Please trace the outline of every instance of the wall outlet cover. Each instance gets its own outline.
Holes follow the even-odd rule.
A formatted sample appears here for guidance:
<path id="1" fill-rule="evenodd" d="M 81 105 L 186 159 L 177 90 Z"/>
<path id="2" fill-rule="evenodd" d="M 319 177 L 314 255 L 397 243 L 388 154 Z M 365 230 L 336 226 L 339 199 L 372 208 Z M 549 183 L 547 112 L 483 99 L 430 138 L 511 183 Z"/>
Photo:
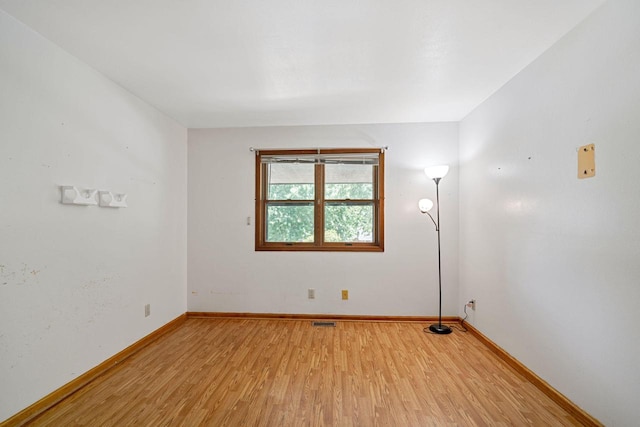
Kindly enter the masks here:
<path id="1" fill-rule="evenodd" d="M 578 152 L 578 178 L 580 179 L 589 178 L 595 176 L 595 144 L 589 144 L 579 147 Z"/>

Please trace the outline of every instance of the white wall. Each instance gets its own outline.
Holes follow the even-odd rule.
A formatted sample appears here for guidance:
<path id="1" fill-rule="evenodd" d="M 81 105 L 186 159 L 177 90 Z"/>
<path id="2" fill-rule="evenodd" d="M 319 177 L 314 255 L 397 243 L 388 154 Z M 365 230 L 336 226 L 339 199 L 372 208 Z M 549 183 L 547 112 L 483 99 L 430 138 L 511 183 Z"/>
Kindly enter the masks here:
<path id="1" fill-rule="evenodd" d="M 6 419 L 186 311 L 186 130 L 13 19 L 0 10 L 0 420 Z M 61 205 L 58 185 L 74 185 L 129 193 L 129 208 L 123 209 Z M 151 317 L 144 318 L 144 303 L 151 303 Z"/>
<path id="2" fill-rule="evenodd" d="M 378 315 L 438 315 L 436 231 L 431 221 L 417 210 L 417 200 L 425 196 L 435 199 L 435 185 L 422 173 L 426 165 L 447 163 L 452 166 L 450 174 L 441 182 L 443 269 L 443 315 L 457 315 L 458 229 L 458 128 L 456 123 L 434 124 L 324 126 L 189 130 L 188 261 L 188 307 L 190 311 L 274 313 L 315 313 Z M 255 157 L 248 149 L 253 146 L 263 148 L 337 147 L 389 147 L 386 157 L 385 183 L 386 199 L 385 253 L 254 252 L 254 197 Z M 348 302 L 340 299 L 340 289 L 348 289 L 350 294 Z M 316 300 L 307 299 L 307 288 L 316 288 Z M 249 215 L 252 221 L 250 227 L 245 223 Z"/>
<path id="3" fill-rule="evenodd" d="M 640 342 L 638 335 L 640 291 L 640 168 L 640 2 L 633 0 L 611 0 L 461 122 L 460 195 L 460 302 L 476 297 L 478 305 L 469 320 L 482 332 L 595 417 L 607 425 L 626 426 L 637 425 L 640 414 L 638 399 L 640 392 Z M 596 145 L 596 178 L 577 180 L 577 147 L 590 143 Z"/>

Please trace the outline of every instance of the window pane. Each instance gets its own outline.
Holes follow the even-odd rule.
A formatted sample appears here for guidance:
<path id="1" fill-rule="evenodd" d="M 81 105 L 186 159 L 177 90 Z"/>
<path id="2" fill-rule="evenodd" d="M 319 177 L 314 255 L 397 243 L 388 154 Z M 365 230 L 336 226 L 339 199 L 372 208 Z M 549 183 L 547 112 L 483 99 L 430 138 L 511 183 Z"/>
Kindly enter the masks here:
<path id="1" fill-rule="evenodd" d="M 313 200 L 315 196 L 314 193 L 314 164 L 287 163 L 285 164 L 269 164 L 265 166 L 268 168 L 268 200 Z"/>
<path id="2" fill-rule="evenodd" d="M 344 204 L 327 204 L 325 207 L 325 223 L 324 238 L 325 242 L 373 242 L 373 211 L 374 213 L 373 204 L 361 204 L 355 205 L 342 203 Z"/>
<path id="3" fill-rule="evenodd" d="M 268 204 L 266 211 L 266 242 L 313 242 L 314 238 L 314 210 L 313 203 L 308 204 L 284 205 L 280 204 L 278 205 Z"/>
<path id="4" fill-rule="evenodd" d="M 373 165 L 348 164 L 327 164 L 325 167 L 325 200 L 364 199 L 373 199 Z"/>

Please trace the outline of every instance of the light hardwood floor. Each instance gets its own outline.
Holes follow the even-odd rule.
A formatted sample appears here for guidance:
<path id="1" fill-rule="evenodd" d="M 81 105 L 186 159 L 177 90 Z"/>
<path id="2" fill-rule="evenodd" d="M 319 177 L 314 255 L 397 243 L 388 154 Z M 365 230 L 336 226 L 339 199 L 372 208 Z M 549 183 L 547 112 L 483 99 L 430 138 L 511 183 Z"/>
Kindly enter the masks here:
<path id="1" fill-rule="evenodd" d="M 575 419 L 500 360 L 473 336 L 459 331 L 443 336 L 423 333 L 424 323 L 338 321 L 337 327 L 313 327 L 308 320 L 189 319 L 180 327 L 164 336 L 33 421 L 33 426 L 127 426 L 132 425 L 157 426 L 461 426 L 580 425 Z"/>

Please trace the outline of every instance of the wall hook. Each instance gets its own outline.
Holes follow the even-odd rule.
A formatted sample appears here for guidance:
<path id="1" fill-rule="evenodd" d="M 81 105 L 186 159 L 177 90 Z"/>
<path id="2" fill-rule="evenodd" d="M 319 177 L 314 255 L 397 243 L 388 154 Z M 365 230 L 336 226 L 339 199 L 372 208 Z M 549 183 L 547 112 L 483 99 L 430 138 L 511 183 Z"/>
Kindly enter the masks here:
<path id="1" fill-rule="evenodd" d="M 127 198 L 127 194 L 121 193 L 113 193 L 109 191 L 99 191 L 99 205 L 102 207 L 121 208 L 128 207 L 126 200 Z"/>
<path id="2" fill-rule="evenodd" d="M 74 186 L 61 186 L 61 203 L 65 204 L 84 205 L 98 205 L 95 195 L 96 197 L 97 190 L 93 189 L 87 189 L 81 190 Z"/>

